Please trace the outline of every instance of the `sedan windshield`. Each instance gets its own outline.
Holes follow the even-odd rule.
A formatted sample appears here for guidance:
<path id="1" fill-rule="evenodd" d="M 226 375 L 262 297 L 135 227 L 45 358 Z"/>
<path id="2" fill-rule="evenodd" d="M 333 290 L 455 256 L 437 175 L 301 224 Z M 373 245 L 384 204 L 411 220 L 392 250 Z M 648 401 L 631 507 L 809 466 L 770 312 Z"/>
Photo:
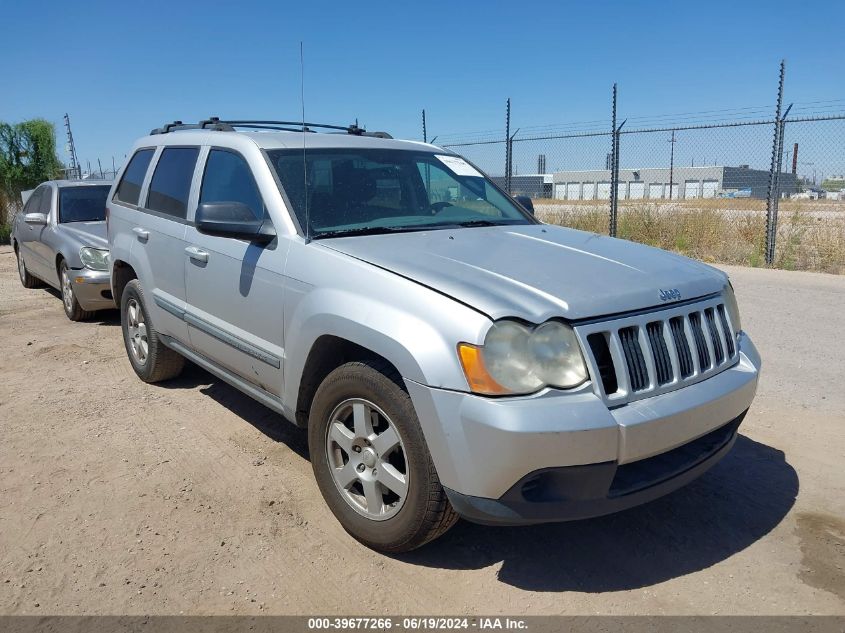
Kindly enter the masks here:
<path id="1" fill-rule="evenodd" d="M 60 187 L 59 193 L 58 221 L 62 223 L 104 221 L 107 197 L 110 189 L 110 185 Z"/>
<path id="2" fill-rule="evenodd" d="M 390 149 L 365 148 L 361 149 L 306 149 L 304 159 L 302 150 L 269 150 L 268 155 L 301 226 L 306 227 L 306 194 L 311 235 L 317 239 L 350 235 L 478 226 L 533 224 L 534 220 L 512 202 L 484 176 L 463 159 L 453 155 Z"/>

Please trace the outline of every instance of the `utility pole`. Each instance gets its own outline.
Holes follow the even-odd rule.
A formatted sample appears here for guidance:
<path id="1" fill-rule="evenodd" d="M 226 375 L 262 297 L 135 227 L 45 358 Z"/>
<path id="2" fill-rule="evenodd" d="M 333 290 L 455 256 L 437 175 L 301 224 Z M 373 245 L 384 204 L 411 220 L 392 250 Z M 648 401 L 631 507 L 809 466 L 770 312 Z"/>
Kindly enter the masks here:
<path id="1" fill-rule="evenodd" d="M 68 151 L 70 155 L 71 163 L 71 170 L 76 178 L 81 178 L 81 167 L 78 161 L 74 142 L 70 124 L 69 115 L 65 112 L 64 119 L 64 123 L 66 128 Z"/>
<path id="2" fill-rule="evenodd" d="M 673 181 L 674 159 L 674 146 L 676 141 L 675 136 L 675 131 L 673 128 L 670 141 L 671 145 L 670 156 L 670 171 L 669 194 L 669 200 L 672 201 L 673 191 Z"/>

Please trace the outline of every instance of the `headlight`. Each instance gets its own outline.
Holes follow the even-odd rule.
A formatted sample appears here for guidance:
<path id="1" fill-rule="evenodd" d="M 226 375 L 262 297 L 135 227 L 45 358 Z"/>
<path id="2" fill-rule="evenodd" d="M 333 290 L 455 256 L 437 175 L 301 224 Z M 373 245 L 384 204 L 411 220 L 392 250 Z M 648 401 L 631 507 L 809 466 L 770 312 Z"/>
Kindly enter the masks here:
<path id="1" fill-rule="evenodd" d="M 98 271 L 104 271 L 108 270 L 108 259 L 109 251 L 105 250 L 87 247 L 83 247 L 79 252 L 80 258 L 84 266 L 90 269 Z"/>
<path id="2" fill-rule="evenodd" d="M 742 329 L 740 314 L 732 284 L 729 284 L 724 291 L 725 307 L 732 326 L 737 335 Z"/>
<path id="3" fill-rule="evenodd" d="M 578 342 L 572 329 L 563 323 L 549 321 L 535 328 L 530 328 L 514 321 L 505 320 L 494 323 L 488 332 L 482 347 L 462 343 L 458 347 L 459 355 L 472 392 L 492 395 L 532 393 L 546 386 L 569 388 L 582 384 L 587 378 L 587 370 Z"/>

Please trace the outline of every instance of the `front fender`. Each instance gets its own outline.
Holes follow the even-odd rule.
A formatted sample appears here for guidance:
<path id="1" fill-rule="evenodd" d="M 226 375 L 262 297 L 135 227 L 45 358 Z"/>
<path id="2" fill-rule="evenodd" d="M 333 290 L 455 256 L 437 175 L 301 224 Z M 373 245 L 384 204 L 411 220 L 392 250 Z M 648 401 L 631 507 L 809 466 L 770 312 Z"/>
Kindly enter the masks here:
<path id="1" fill-rule="evenodd" d="M 350 341 L 383 357 L 395 366 L 404 379 L 435 387 L 463 391 L 469 389 L 458 358 L 456 346 L 460 342 L 480 343 L 490 319 L 480 313 L 441 294 L 390 272 L 330 250 L 313 245 L 292 247 L 285 292 L 285 359 L 283 400 L 286 406 L 294 407 L 307 357 L 316 340 L 323 335 L 331 335 Z"/>

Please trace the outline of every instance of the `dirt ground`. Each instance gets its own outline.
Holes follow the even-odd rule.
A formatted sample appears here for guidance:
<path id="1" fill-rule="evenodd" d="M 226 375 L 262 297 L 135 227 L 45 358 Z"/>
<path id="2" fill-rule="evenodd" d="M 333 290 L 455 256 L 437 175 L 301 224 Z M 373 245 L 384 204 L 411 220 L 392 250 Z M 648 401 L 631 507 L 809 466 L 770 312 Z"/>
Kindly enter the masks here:
<path id="1" fill-rule="evenodd" d="M 687 488 L 642 507 L 600 519 L 525 528 L 491 528 L 462 522 L 441 539 L 411 554 L 391 558 L 369 551 L 346 535 L 323 504 L 311 473 L 304 434 L 237 391 L 192 365 L 178 381 L 154 387 L 135 378 L 123 350 L 117 313 L 105 313 L 92 323 L 72 324 L 65 318 L 57 293 L 22 288 L 9 247 L 0 247 L 0 614 L 315 614 L 845 614 L 845 336 L 845 278 L 819 274 L 731 268 L 745 323 L 765 357 L 759 394 L 730 456 Z"/>

